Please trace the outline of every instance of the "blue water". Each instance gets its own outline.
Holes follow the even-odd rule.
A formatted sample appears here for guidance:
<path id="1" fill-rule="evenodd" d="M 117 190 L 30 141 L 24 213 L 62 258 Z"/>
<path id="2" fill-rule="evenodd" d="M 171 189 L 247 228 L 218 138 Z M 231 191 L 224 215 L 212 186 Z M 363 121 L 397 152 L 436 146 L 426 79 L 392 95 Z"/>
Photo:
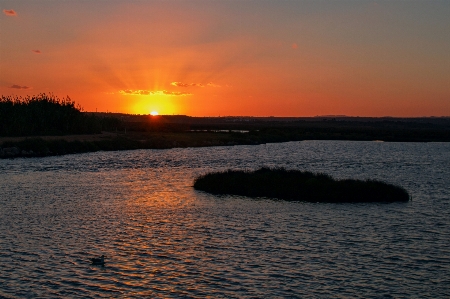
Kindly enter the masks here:
<path id="1" fill-rule="evenodd" d="M 330 141 L 302 141 L 267 145 L 108 152 L 102 152 L 56 157 L 0 160 L 0 298 L 125 298 L 296 298 L 450 298 L 450 143 L 397 143 Z M 339 178 L 378 179 L 403 186 L 414 198 L 410 203 L 379 204 L 327 204 L 279 201 L 231 196 L 218 197 L 194 190 L 192 186 L 195 177 L 206 172 L 224 169 L 255 169 L 261 166 L 276 166 L 327 173 Z M 89 258 L 104 254 L 107 258 L 105 267 L 90 265 Z"/>

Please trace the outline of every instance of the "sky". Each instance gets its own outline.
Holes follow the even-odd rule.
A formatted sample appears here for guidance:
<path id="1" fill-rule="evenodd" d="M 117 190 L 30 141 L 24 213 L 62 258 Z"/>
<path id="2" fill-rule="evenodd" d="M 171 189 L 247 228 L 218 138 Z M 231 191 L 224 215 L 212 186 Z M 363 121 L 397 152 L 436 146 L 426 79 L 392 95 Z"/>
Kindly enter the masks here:
<path id="1" fill-rule="evenodd" d="M 162 114 L 180 114 L 194 116 L 305 116 L 330 115 L 418 117 L 425 116 L 450 116 L 450 1 L 410 0 L 373 1 L 369 0 L 288 0 L 147 0 L 80 1 L 32 0 L 8 1 L 0 0 L 0 94 L 4 96 L 30 96 L 45 93 L 64 98 L 68 96 L 86 111 L 118 112 L 148 115 L 152 110 Z"/>

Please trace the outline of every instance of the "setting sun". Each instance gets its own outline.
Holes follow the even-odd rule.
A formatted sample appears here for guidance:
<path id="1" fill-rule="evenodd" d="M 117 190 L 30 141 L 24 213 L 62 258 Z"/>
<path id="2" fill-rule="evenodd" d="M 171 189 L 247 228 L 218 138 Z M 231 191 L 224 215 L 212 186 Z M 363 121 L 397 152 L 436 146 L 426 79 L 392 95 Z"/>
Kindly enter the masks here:
<path id="1" fill-rule="evenodd" d="M 151 113 L 150 111 L 150 115 L 155 116 L 159 115 L 160 114 L 156 111 L 152 111 Z"/>
<path id="2" fill-rule="evenodd" d="M 145 115 L 158 110 L 158 115 L 219 116 L 311 116 L 324 115 L 417 117 L 422 116 L 447 116 L 450 109 L 448 75 L 450 67 L 448 56 L 450 41 L 448 37 L 450 1 L 261 1 L 131 1 L 117 0 L 107 4 L 103 1 L 58 1 L 58 6 L 49 1 L 20 0 L 16 1 L 1 1 L 0 18 L 0 96 L 23 96 L 51 92 L 60 97 L 68 95 L 87 112 L 98 111 Z M 60 20 L 71 20 L 59 23 L 58 30 L 49 30 L 48 26 Z"/>

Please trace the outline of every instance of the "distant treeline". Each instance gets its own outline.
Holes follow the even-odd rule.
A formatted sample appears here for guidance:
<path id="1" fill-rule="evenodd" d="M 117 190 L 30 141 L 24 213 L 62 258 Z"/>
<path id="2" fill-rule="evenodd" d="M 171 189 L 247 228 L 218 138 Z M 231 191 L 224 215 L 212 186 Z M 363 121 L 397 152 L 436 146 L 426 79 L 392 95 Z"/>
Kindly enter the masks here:
<path id="1" fill-rule="evenodd" d="M 44 93 L 36 96 L 28 96 L 24 98 L 19 97 L 3 96 L 0 99 L 0 136 L 26 136 L 49 135 L 86 134 L 92 134 L 99 133 L 103 130 L 113 130 L 120 126 L 120 120 L 113 117 L 100 117 L 93 114 L 86 113 L 82 113 L 81 107 L 77 105 L 68 96 L 62 100 L 53 95 L 48 95 Z"/>
<path id="2" fill-rule="evenodd" d="M 221 131 L 232 130 L 250 132 L 245 136 L 240 136 L 251 143 L 279 142 L 305 140 L 353 140 L 364 141 L 379 140 L 395 142 L 450 142 L 450 118 L 354 118 L 348 117 L 340 119 L 294 118 L 261 118 L 203 117 L 191 117 L 179 115 L 164 115 L 156 117 L 151 117 L 143 115 L 110 114 L 122 120 L 121 130 L 129 132 L 170 132 Z M 98 115 L 109 115 L 104 113 L 98 113 Z"/>

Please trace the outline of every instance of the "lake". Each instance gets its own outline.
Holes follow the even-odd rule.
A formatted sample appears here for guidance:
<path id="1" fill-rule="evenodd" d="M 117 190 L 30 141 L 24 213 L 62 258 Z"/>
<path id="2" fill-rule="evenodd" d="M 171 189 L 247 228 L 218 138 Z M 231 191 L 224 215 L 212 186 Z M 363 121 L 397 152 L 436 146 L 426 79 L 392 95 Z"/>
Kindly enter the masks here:
<path id="1" fill-rule="evenodd" d="M 266 145 L 101 152 L 54 157 L 0 160 L 0 298 L 11 298 L 143 298 L 330 298 L 448 298 L 450 294 L 450 143 L 402 143 L 327 141 L 301 141 Z M 412 201 L 405 203 L 381 204 L 332 204 L 278 201 L 264 198 L 254 199 L 236 196 L 218 197 L 192 189 L 194 177 L 208 172 L 229 169 L 255 169 L 263 166 L 275 166 L 326 173 L 338 178 L 377 179 L 403 186 L 412 196 Z M 105 267 L 91 265 L 89 259 L 103 254 L 107 257 Z"/>

